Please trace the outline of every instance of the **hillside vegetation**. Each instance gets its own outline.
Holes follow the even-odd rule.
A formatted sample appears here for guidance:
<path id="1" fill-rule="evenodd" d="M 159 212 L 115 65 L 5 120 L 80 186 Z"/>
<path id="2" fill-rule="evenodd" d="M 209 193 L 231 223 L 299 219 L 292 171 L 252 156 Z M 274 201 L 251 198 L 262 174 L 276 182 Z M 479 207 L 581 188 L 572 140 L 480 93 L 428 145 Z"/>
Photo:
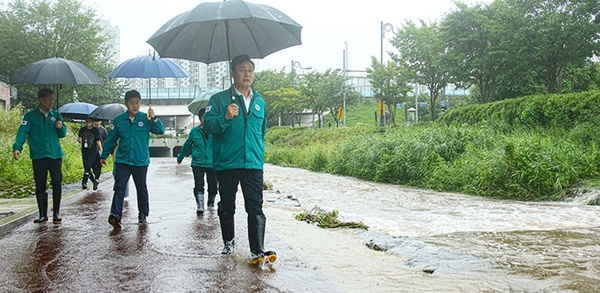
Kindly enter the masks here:
<path id="1" fill-rule="evenodd" d="M 321 129 L 277 127 L 268 130 L 266 140 L 267 146 L 266 161 L 274 164 L 297 167 L 355 177 L 367 180 L 400 184 L 424 188 L 500 198 L 523 200 L 558 200 L 564 197 L 568 188 L 598 176 L 600 159 L 598 152 L 600 127 L 598 98 L 600 91 L 574 94 L 533 96 L 487 104 L 456 108 L 446 112 L 436 123 L 380 128 L 372 126 Z"/>

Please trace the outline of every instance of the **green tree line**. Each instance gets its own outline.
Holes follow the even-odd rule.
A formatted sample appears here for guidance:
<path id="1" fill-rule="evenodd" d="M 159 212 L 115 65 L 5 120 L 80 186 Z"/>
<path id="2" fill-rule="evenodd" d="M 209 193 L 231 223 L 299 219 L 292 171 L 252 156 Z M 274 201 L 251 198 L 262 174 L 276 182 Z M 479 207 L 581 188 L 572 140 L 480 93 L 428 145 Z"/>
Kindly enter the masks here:
<path id="1" fill-rule="evenodd" d="M 393 61 L 383 65 L 373 57 L 369 75 L 376 97 L 387 102 L 391 106 L 401 100 L 409 102 L 404 85 L 414 83 L 424 85 L 428 88 L 431 120 L 435 120 L 437 111 L 435 107 L 444 88 L 450 83 L 470 90 L 472 102 L 484 103 L 535 94 L 577 92 L 600 88 L 600 69 L 596 58 L 600 50 L 600 6 L 596 0 L 497 0 L 490 3 L 481 3 L 470 6 L 456 1 L 457 8 L 447 13 L 441 20 L 433 22 L 419 21 L 407 21 L 401 25 L 391 42 L 397 51 L 389 53 Z M 387 81 L 400 81 L 400 88 L 396 83 Z"/>
<path id="2" fill-rule="evenodd" d="M 61 85 L 58 91 L 60 105 L 76 101 L 98 104 L 108 103 L 118 101 L 123 86 L 108 79 L 108 75 L 116 65 L 111 60 L 110 52 L 106 42 L 108 36 L 103 34 L 101 25 L 96 11 L 86 7 L 76 0 L 14 0 L 9 2 L 0 11 L 0 75 L 10 77 L 28 64 L 39 60 L 56 57 L 64 58 L 79 62 L 89 67 L 106 83 L 102 86 L 92 85 Z M 37 106 L 37 91 L 41 86 L 54 88 L 54 85 L 18 85 L 18 101 L 24 105 L 26 110 Z"/>

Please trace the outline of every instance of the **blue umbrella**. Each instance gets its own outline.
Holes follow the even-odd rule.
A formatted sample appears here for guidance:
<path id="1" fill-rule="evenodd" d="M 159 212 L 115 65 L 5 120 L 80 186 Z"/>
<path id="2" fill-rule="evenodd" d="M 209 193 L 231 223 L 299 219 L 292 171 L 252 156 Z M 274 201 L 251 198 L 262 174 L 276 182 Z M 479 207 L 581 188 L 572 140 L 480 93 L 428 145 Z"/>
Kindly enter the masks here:
<path id="1" fill-rule="evenodd" d="M 78 119 L 84 119 L 90 115 L 97 107 L 96 105 L 88 103 L 82 102 L 76 102 L 74 103 L 69 103 L 62 106 L 58 108 L 58 112 L 65 118 Z"/>
<path id="2" fill-rule="evenodd" d="M 125 61 L 116 67 L 109 75 L 110 78 L 166 78 L 170 77 L 175 78 L 185 78 L 190 77 L 190 74 L 188 73 L 176 63 L 168 59 L 163 59 L 155 56 L 147 55 L 133 58 Z M 150 79 L 149 81 L 149 89 L 150 87 Z"/>

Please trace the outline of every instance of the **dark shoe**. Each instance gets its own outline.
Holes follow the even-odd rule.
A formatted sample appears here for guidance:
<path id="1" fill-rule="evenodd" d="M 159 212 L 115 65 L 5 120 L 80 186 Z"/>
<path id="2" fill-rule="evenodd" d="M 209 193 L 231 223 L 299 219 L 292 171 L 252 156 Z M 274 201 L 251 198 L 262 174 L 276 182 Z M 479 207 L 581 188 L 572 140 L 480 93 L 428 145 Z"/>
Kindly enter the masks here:
<path id="1" fill-rule="evenodd" d="M 59 213 L 57 213 L 53 215 L 53 222 L 54 224 L 58 224 L 62 223 L 62 219 Z"/>
<path id="2" fill-rule="evenodd" d="M 230 255 L 234 253 L 234 249 L 235 243 L 234 245 L 234 240 L 230 240 L 225 242 L 224 247 L 221 253 L 221 254 L 226 255 Z"/>
<path id="3" fill-rule="evenodd" d="M 48 221 L 48 218 L 46 217 L 40 217 L 36 219 L 35 218 L 34 223 L 43 223 Z"/>
<path id="4" fill-rule="evenodd" d="M 147 219 L 146 215 L 140 213 L 138 217 L 139 223 L 140 224 L 145 224 L 147 223 Z"/>
<path id="5" fill-rule="evenodd" d="M 119 216 L 114 214 L 110 214 L 108 220 L 109 224 L 111 224 L 115 230 L 120 230 L 122 227 L 121 221 Z"/>
<path id="6" fill-rule="evenodd" d="M 97 190 L 98 189 L 99 181 L 96 179 L 92 179 L 93 183 L 93 190 Z"/>
<path id="7" fill-rule="evenodd" d="M 86 184 L 82 184 L 82 189 L 87 190 L 88 188 Z"/>
<path id="8" fill-rule="evenodd" d="M 198 210 L 197 209 L 196 214 L 199 216 L 204 214 L 204 211 L 202 210 Z"/>

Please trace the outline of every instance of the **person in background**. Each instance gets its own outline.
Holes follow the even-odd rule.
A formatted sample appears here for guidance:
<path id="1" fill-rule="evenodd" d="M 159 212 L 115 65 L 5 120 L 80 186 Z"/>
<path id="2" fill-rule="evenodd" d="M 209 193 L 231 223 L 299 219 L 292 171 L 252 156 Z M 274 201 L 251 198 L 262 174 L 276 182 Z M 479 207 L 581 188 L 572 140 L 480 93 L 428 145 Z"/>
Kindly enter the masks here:
<path id="1" fill-rule="evenodd" d="M 47 222 L 48 195 L 46 191 L 47 177 L 50 172 L 53 200 L 53 223 L 57 224 L 62 222 L 62 218 L 60 214 L 60 206 L 62 194 L 62 158 L 64 155 L 60 142 L 60 138 L 66 137 L 67 129 L 62 117 L 57 111 L 52 109 L 54 101 L 54 92 L 48 88 L 43 88 L 38 91 L 38 98 L 39 106 L 25 114 L 20 126 L 19 126 L 13 147 L 13 156 L 15 160 L 19 160 L 26 139 L 29 145 L 30 157 L 32 161 L 35 185 L 35 191 L 38 208 L 39 216 L 33 223 L 40 223 Z"/>
<path id="2" fill-rule="evenodd" d="M 82 158 L 84 171 L 82 183 L 82 189 L 87 189 L 87 185 L 88 179 L 91 179 L 93 186 L 93 190 L 97 190 L 99 182 L 98 180 L 99 176 L 97 169 L 93 168 L 94 164 L 99 161 L 99 157 L 102 150 L 101 138 L 97 128 L 94 127 L 92 118 L 88 117 L 85 119 L 86 125 L 80 129 L 79 134 L 77 139 L 81 146 Z"/>
<path id="3" fill-rule="evenodd" d="M 204 178 L 206 173 L 208 196 L 208 200 L 207 205 L 208 209 L 214 209 L 214 203 L 218 188 L 216 174 L 213 169 L 212 142 L 211 135 L 206 132 L 203 128 L 203 123 L 205 108 L 199 111 L 198 115 L 200 120 L 200 125 L 191 130 L 188 137 L 184 143 L 177 157 L 177 164 L 180 165 L 184 158 L 191 153 L 192 159 L 191 163 L 194 179 L 194 187 L 193 191 L 197 206 L 197 215 L 202 215 L 204 212 Z"/>
<path id="4" fill-rule="evenodd" d="M 97 119 L 95 120 L 94 121 L 94 128 L 97 129 L 100 137 L 101 146 L 103 147 L 105 142 L 108 135 L 108 131 L 106 129 L 102 124 L 102 120 Z M 96 161 L 95 161 L 93 166 L 94 174 L 96 174 L 96 181 L 99 182 L 102 166 L 100 162 L 100 154 L 99 154 Z M 99 153 L 101 153 L 102 152 L 102 148 L 101 148 Z"/>
<path id="5" fill-rule="evenodd" d="M 247 55 L 240 55 L 232 59 L 230 67 L 233 84 L 231 88 L 213 95 L 205 112 L 205 123 L 204 128 L 213 135 L 213 166 L 216 172 L 219 185 L 220 202 L 218 204 L 218 212 L 224 244 L 223 254 L 233 254 L 235 245 L 234 238 L 235 231 L 234 226 L 235 202 L 238 185 L 241 185 L 247 217 L 249 243 L 251 254 L 250 264 L 258 264 L 266 261 L 272 262 L 277 259 L 276 252 L 264 250 L 264 242 L 266 219 L 262 209 L 263 199 L 264 138 L 266 130 L 267 114 L 264 100 L 258 92 L 251 88 L 254 78 L 254 64 Z"/>
<path id="6" fill-rule="evenodd" d="M 115 172 L 114 193 L 108 222 L 117 230 L 122 228 L 121 222 L 125 189 L 129 178 L 133 177 L 137 192 L 138 218 L 140 224 L 146 224 L 149 213 L 149 201 L 146 181 L 148 166 L 150 162 L 149 149 L 149 141 L 150 133 L 159 134 L 164 134 L 165 128 L 161 120 L 156 117 L 151 105 L 147 114 L 140 111 L 141 94 L 135 90 L 125 92 L 125 103 L 127 111 L 116 116 L 113 122 L 112 129 L 109 133 L 101 157 L 101 164 L 105 166 L 107 157 L 112 154 L 118 139 L 119 143 L 115 156 Z"/>

